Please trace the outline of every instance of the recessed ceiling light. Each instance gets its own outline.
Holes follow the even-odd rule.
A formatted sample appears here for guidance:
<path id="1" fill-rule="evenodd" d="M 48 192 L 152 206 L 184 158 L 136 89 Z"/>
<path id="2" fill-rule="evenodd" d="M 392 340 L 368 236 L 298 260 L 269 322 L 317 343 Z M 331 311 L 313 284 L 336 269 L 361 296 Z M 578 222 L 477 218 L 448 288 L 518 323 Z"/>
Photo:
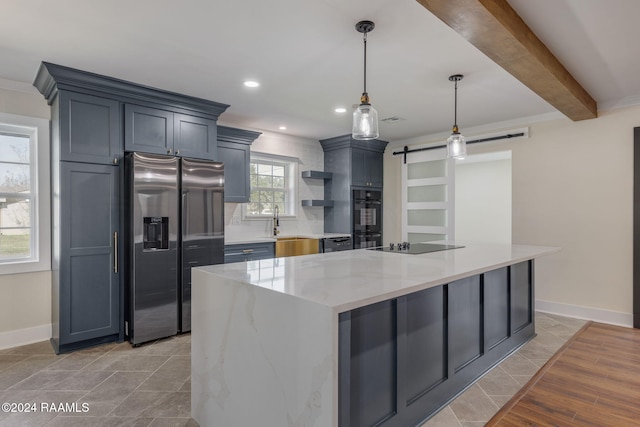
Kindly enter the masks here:
<path id="1" fill-rule="evenodd" d="M 347 111 L 346 108 L 342 107 L 338 107 L 337 109 L 336 107 L 334 111 L 337 113 L 345 113 Z"/>
<path id="2" fill-rule="evenodd" d="M 279 129 L 281 130 L 285 130 L 288 128 L 285 126 L 279 126 Z"/>
<path id="3" fill-rule="evenodd" d="M 259 85 L 261 84 L 256 81 L 248 80 L 244 82 L 244 84 L 246 87 L 255 88 L 261 86 Z"/>

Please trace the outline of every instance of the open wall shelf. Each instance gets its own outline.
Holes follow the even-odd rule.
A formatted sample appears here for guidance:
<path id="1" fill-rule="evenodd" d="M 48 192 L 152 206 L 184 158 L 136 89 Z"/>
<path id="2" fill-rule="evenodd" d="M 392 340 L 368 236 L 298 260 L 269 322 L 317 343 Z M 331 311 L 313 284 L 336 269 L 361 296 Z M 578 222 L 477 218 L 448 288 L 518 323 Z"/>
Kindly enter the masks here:
<path id="1" fill-rule="evenodd" d="M 328 180 L 332 179 L 332 173 L 330 172 L 307 170 L 309 171 L 302 171 L 302 178 L 306 178 L 319 179 Z"/>
<path id="2" fill-rule="evenodd" d="M 326 181 L 332 179 L 332 173 L 330 172 L 316 171 L 312 170 L 308 170 L 301 173 L 302 178 L 321 179 Z M 303 207 L 334 207 L 334 200 L 302 200 L 301 203 Z"/>
<path id="3" fill-rule="evenodd" d="M 328 207 L 333 207 L 334 205 L 334 201 L 332 200 L 302 200 L 301 202 L 303 207 L 311 206 Z"/>

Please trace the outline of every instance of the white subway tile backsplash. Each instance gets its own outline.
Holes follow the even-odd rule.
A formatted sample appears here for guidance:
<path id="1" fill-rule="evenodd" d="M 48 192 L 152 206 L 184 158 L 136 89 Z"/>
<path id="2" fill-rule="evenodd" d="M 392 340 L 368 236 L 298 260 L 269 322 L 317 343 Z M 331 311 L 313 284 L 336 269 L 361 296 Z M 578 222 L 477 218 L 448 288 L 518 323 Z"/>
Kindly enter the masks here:
<path id="1" fill-rule="evenodd" d="M 324 230 L 324 207 L 302 207 L 300 201 L 304 199 L 324 199 L 324 184 L 323 180 L 305 179 L 301 178 L 300 173 L 305 170 L 324 171 L 324 153 L 319 141 L 268 132 L 264 132 L 251 146 L 251 152 L 271 154 L 292 157 L 299 159 L 298 172 L 298 198 L 295 218 L 287 217 L 280 219 L 280 231 L 281 235 L 304 234 L 322 234 Z M 238 240 L 271 236 L 273 227 L 272 219 L 257 219 L 243 220 L 242 215 L 242 204 L 236 203 L 225 203 L 225 235 L 227 240 Z"/>

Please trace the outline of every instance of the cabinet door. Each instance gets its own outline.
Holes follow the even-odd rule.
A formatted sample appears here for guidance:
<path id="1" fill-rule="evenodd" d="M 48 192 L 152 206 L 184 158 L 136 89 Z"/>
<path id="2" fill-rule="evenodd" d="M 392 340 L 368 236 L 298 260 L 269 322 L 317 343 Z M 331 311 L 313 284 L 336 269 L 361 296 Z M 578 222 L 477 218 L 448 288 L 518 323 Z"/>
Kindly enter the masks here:
<path id="1" fill-rule="evenodd" d="M 383 157 L 382 153 L 377 152 L 373 151 L 365 151 L 365 160 L 364 162 L 366 174 L 367 174 L 366 179 L 369 184 L 369 186 L 382 188 L 383 184 Z"/>
<path id="2" fill-rule="evenodd" d="M 183 157 L 187 157 L 212 160 L 217 160 L 217 130 L 216 121 L 209 119 L 174 113 L 174 128 L 175 132 L 174 139 L 174 146 L 175 154 Z"/>
<path id="3" fill-rule="evenodd" d="M 250 196 L 249 166 L 250 162 L 250 145 L 222 141 L 218 141 L 218 160 L 224 163 L 225 186 L 224 193 L 224 201 L 242 203 L 249 202 Z"/>
<path id="4" fill-rule="evenodd" d="M 383 158 L 382 153 L 356 148 L 352 148 L 352 185 L 356 186 L 375 187 L 382 188 L 383 168 Z"/>
<path id="5" fill-rule="evenodd" d="M 60 245 L 61 249 L 60 264 L 60 345 L 119 334 L 120 291 L 116 244 L 119 220 L 118 201 L 118 167 L 114 166 L 61 162 L 61 204 Z"/>
<path id="6" fill-rule="evenodd" d="M 172 112 L 129 104 L 125 104 L 125 150 L 159 154 L 173 154 L 174 144 L 174 116 Z"/>
<path id="7" fill-rule="evenodd" d="M 351 149 L 352 176 L 352 185 L 357 186 L 369 186 L 367 178 L 368 174 L 366 170 L 365 159 L 366 150 L 355 148 Z"/>
<path id="8" fill-rule="evenodd" d="M 533 322 L 533 291 L 530 267 L 529 262 L 521 262 L 510 267 L 510 282 L 511 304 L 511 332 L 515 333 L 529 325 Z"/>
<path id="9" fill-rule="evenodd" d="M 66 91 L 60 91 L 60 96 L 58 108 L 60 132 L 59 151 L 60 149 L 60 160 L 107 164 L 117 163 L 122 156 L 123 152 L 120 134 L 120 105 L 118 101 L 89 95 Z"/>
<path id="10" fill-rule="evenodd" d="M 340 347 L 339 376 L 342 383 L 340 387 L 341 410 L 339 426 L 366 426 L 399 425 L 396 419 L 398 412 L 396 359 L 398 350 L 396 325 L 397 311 L 396 300 L 388 300 L 340 314 L 340 342 L 348 344 Z M 343 410 L 348 408 L 348 412 Z"/>

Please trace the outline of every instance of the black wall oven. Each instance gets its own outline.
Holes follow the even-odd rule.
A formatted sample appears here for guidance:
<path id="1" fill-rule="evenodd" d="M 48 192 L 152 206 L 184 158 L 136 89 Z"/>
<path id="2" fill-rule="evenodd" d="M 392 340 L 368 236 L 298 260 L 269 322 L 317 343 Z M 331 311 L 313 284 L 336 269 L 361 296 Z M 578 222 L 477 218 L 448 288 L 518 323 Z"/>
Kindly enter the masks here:
<path id="1" fill-rule="evenodd" d="M 378 190 L 353 190 L 352 198 L 353 204 L 353 245 L 354 249 L 368 248 L 373 247 L 382 246 L 382 192 Z"/>

